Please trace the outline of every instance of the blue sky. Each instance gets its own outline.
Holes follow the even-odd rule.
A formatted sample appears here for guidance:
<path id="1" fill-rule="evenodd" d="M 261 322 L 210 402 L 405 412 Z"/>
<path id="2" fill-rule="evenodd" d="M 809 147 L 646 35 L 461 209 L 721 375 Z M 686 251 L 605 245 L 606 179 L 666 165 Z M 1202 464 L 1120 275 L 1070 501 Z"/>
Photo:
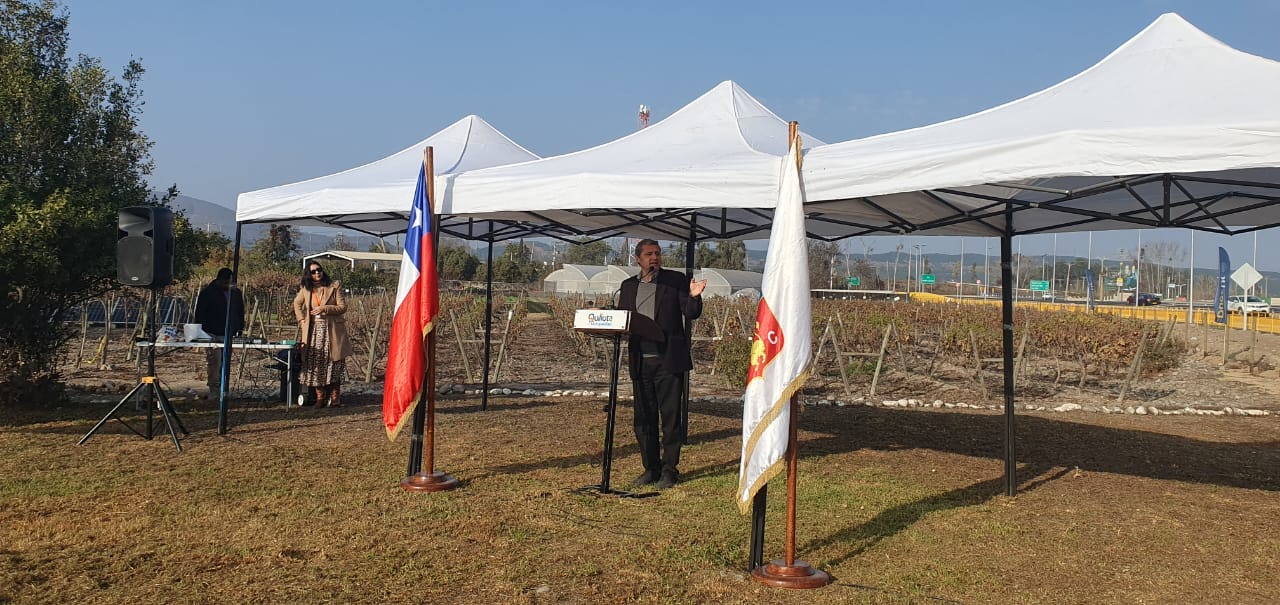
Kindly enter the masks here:
<path id="1" fill-rule="evenodd" d="M 63 0 L 70 16 L 72 51 L 98 57 L 116 73 L 132 57 L 145 66 L 143 129 L 155 143 L 153 184 L 160 189 L 176 182 L 184 194 L 231 207 L 240 192 L 311 178 L 372 161 L 412 144 L 467 114 L 478 114 L 539 156 L 566 153 L 608 141 L 635 130 L 637 106 L 647 103 L 657 121 L 725 79 L 733 79 L 778 114 L 829 143 L 918 126 L 979 111 L 1050 86 L 1092 65 L 1165 12 L 1175 12 L 1237 49 L 1280 60 L 1280 1 L 1238 1 L 910 2 L 568 2 L 280 1 Z M 1217 245 L 1227 246 L 1235 259 L 1252 260 L 1253 236 L 1228 238 L 1200 235 L 1196 239 L 1197 266 L 1211 266 Z M 1137 232 L 1094 234 L 1094 257 L 1136 248 Z M 1258 268 L 1280 271 L 1280 244 L 1259 237 Z M 903 238 L 904 245 L 925 244 L 928 252 L 959 252 L 957 238 Z M 1087 234 L 1058 236 L 1058 253 L 1086 255 Z M 1052 236 L 1020 237 L 1024 253 L 1051 252 Z M 1190 242 L 1188 232 L 1145 232 L 1144 241 Z M 877 252 L 893 250 L 896 239 L 866 240 Z M 968 238 L 966 251 L 982 250 L 984 240 Z"/>

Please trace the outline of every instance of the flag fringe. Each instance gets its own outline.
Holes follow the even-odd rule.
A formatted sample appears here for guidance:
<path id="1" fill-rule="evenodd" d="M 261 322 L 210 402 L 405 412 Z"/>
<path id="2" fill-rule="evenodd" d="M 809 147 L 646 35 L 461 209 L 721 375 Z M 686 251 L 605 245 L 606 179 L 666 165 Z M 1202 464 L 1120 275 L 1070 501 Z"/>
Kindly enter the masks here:
<path id="1" fill-rule="evenodd" d="M 405 425 L 407 420 L 411 419 L 415 410 L 419 404 L 422 398 L 422 388 L 414 394 L 411 404 L 403 412 L 395 427 L 387 429 L 387 435 L 390 442 L 394 442 L 396 438 Z M 422 333 L 424 340 L 433 328 L 433 322 L 428 322 L 425 326 Z M 428 386 L 424 380 L 423 390 Z M 428 364 L 434 363 L 435 360 L 428 360 Z"/>
<path id="2" fill-rule="evenodd" d="M 748 447 L 744 449 L 743 461 L 752 459 L 751 453 L 762 432 L 775 421 L 792 397 L 802 387 L 809 377 L 809 364 L 782 392 L 771 406 L 769 411 L 762 422 L 758 423 L 748 442 Z M 743 485 L 739 483 L 739 490 L 738 509 L 741 514 L 748 514 L 751 509 L 751 501 L 762 486 L 775 477 L 783 470 L 786 460 L 785 456 L 770 464 L 752 484 L 743 498 Z M 797 422 L 796 418 L 790 418 L 791 422 Z"/>
<path id="3" fill-rule="evenodd" d="M 394 428 L 387 429 L 387 434 L 390 442 L 394 442 L 397 436 L 412 417 L 417 407 L 420 403 L 422 396 L 422 390 L 420 390 L 413 396 L 413 403 L 402 413 L 401 417 Z"/>

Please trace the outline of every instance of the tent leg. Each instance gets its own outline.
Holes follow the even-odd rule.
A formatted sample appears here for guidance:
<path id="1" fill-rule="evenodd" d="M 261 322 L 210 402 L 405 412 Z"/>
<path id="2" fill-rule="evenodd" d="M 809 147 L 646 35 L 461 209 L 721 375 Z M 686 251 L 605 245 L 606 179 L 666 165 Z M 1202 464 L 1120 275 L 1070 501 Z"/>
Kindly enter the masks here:
<path id="1" fill-rule="evenodd" d="M 1017 285 L 1013 283 L 1012 262 L 1012 232 L 1008 230 L 1001 238 L 1000 246 L 1001 256 L 1001 277 L 1002 345 L 1004 382 L 1005 448 L 1004 473 L 1005 483 L 1005 494 L 1013 497 L 1016 493 L 1015 407 L 1014 396 L 1014 373 L 1013 346 L 1014 313 L 1013 292 Z M 1012 221 L 1011 213 L 1006 212 L 1006 221 Z"/>
<path id="2" fill-rule="evenodd" d="M 220 376 L 218 424 L 218 434 L 223 435 L 227 434 L 228 406 L 227 398 L 228 394 L 231 355 L 231 343 L 232 335 L 230 330 L 232 311 L 232 305 L 228 303 L 224 327 L 224 338 Z M 242 223 L 237 222 L 233 251 L 232 284 L 238 283 L 241 244 L 242 240 Z"/>
<path id="3" fill-rule="evenodd" d="M 486 270 L 487 274 L 485 308 L 485 325 L 483 359 L 482 398 L 481 403 L 481 411 L 487 410 L 490 380 L 490 367 L 493 297 L 493 222 L 489 220 L 489 236 L 487 252 Z"/>
<path id="4" fill-rule="evenodd" d="M 689 235 L 686 245 L 686 274 L 689 280 L 693 280 L 695 259 L 696 226 L 697 214 L 695 213 L 690 216 Z M 683 373 L 682 401 L 680 407 L 680 426 L 687 438 L 689 402 L 690 404 L 691 371 Z M 685 334 L 691 349 L 693 342 L 694 320 L 685 319 Z"/>

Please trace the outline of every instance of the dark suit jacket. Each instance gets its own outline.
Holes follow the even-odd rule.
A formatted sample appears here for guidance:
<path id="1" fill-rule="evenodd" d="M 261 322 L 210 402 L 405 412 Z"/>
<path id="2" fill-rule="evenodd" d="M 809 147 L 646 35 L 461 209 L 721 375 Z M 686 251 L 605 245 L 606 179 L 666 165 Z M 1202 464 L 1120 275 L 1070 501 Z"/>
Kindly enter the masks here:
<path id="1" fill-rule="evenodd" d="M 690 278 L 677 271 L 662 269 L 653 281 L 656 285 L 654 320 L 636 313 L 636 301 L 639 283 L 638 276 L 622 281 L 617 308 L 633 312 L 629 340 L 629 371 L 633 380 L 638 378 L 641 365 L 640 340 L 656 342 L 663 361 L 663 369 L 671 374 L 689 371 L 693 367 L 690 350 L 690 340 L 685 331 L 685 319 L 697 319 L 702 311 L 702 298 L 690 296 L 689 282 Z"/>
<path id="2" fill-rule="evenodd" d="M 232 335 L 237 335 L 242 331 L 244 324 L 244 306 L 242 292 L 237 288 L 233 288 L 230 293 L 230 297 L 215 283 L 211 283 L 202 288 L 198 295 L 194 315 L 194 321 L 201 324 L 203 331 L 213 336 L 222 337 L 227 324 L 227 309 L 229 301 L 231 308 L 230 326 Z"/>

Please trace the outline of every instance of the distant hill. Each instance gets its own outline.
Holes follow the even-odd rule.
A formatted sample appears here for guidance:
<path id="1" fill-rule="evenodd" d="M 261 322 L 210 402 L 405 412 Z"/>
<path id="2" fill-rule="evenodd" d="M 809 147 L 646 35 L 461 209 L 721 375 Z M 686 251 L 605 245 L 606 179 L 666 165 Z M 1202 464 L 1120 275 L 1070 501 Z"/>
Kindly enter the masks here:
<path id="1" fill-rule="evenodd" d="M 185 195 L 178 195 L 171 203 L 171 208 L 181 211 L 194 227 L 207 231 L 220 233 L 230 239 L 234 239 L 236 223 L 234 210 L 221 205 Z M 300 245 L 304 254 L 321 251 L 329 249 L 334 237 L 340 233 L 359 251 L 367 250 L 379 239 L 352 231 L 314 227 L 301 227 Z M 269 224 L 248 224 L 242 228 L 242 247 L 247 248 L 268 235 L 270 228 Z M 388 248 L 393 247 L 399 242 L 394 238 L 388 238 Z"/>
<path id="2" fill-rule="evenodd" d="M 234 210 L 221 205 L 185 195 L 178 195 L 170 204 L 173 209 L 181 211 L 194 227 L 207 231 L 220 233 L 230 239 L 234 239 L 236 222 Z M 269 225 L 246 225 L 242 231 L 242 238 L 246 246 L 250 245 L 265 236 L 269 229 Z"/>

